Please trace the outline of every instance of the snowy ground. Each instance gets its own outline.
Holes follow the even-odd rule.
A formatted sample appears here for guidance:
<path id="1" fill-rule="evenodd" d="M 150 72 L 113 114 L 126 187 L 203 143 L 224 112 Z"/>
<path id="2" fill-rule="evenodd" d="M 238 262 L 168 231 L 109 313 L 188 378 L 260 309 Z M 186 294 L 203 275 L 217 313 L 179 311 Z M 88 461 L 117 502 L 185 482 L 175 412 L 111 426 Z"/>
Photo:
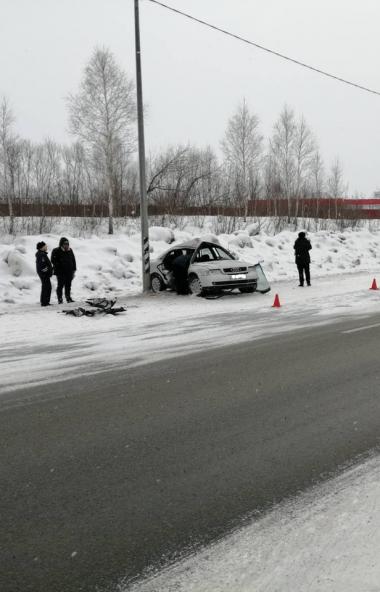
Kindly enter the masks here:
<path id="1" fill-rule="evenodd" d="M 373 277 L 366 273 L 351 275 L 342 275 L 338 279 L 320 278 L 310 287 L 298 288 L 296 280 L 272 282 L 272 291 L 266 294 L 231 294 L 216 300 L 209 300 L 191 296 L 181 296 L 168 292 L 143 296 L 120 297 L 118 302 L 126 307 L 126 312 L 116 316 L 74 318 L 58 312 L 69 307 L 64 305 L 42 308 L 37 304 L 7 306 L 7 311 L 0 315 L 1 342 L 0 347 L 0 362 L 1 374 L 0 395 L 19 387 L 64 379 L 68 374 L 72 377 L 111 369 L 121 364 L 125 367 L 138 365 L 203 349 L 241 342 L 280 332 L 328 322 L 340 316 L 364 316 L 380 309 L 380 291 L 368 290 Z M 281 309 L 272 308 L 275 293 L 279 294 Z"/>
<path id="2" fill-rule="evenodd" d="M 59 235 L 0 238 L 0 396 L 11 402 L 15 390 L 23 386 L 64 379 L 69 368 L 71 376 L 89 374 L 123 365 L 130 366 L 282 332 L 316 324 L 328 323 L 340 316 L 365 319 L 366 315 L 380 311 L 380 291 L 369 290 L 374 277 L 380 285 L 380 231 L 361 230 L 340 232 L 321 231 L 309 234 L 312 244 L 312 287 L 299 288 L 293 254 L 294 232 L 286 231 L 276 235 L 258 233 L 253 225 L 237 235 L 218 235 L 218 240 L 248 262 L 261 262 L 273 289 L 267 294 L 231 294 L 214 301 L 167 292 L 141 296 L 140 236 L 132 230 L 110 237 L 73 238 L 67 230 L 63 234 L 69 237 L 77 258 L 78 270 L 73 286 L 74 308 L 90 297 L 116 297 L 128 310 L 116 317 L 77 318 L 63 315 L 53 293 L 53 307 L 39 307 L 40 284 L 34 269 L 35 244 L 42 239 L 52 248 L 58 243 Z M 262 592 L 306 590 L 312 592 L 380 592 L 379 529 L 380 460 L 375 457 L 296 500 L 282 506 L 223 541 L 135 588 L 133 592 Z M 173 231 L 157 227 L 151 231 L 152 258 L 167 248 Z M 195 236 L 210 235 L 206 226 L 204 232 L 188 227 L 173 234 L 176 242 Z M 281 309 L 272 308 L 275 293 L 280 297 Z"/>

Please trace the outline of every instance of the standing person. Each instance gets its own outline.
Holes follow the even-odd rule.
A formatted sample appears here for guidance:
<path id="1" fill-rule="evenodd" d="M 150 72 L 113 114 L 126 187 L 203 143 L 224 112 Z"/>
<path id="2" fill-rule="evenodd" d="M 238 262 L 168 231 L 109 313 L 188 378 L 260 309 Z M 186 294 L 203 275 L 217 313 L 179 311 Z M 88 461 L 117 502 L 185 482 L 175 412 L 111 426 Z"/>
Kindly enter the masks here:
<path id="1" fill-rule="evenodd" d="M 40 300 L 41 306 L 49 306 L 52 288 L 50 279 L 53 272 L 53 268 L 47 253 L 48 253 L 48 248 L 45 242 L 43 241 L 37 243 L 36 247 L 37 251 L 35 257 L 36 255 L 36 271 L 40 278 L 41 282 L 41 291 Z"/>
<path id="2" fill-rule="evenodd" d="M 177 256 L 172 263 L 172 268 L 177 294 L 181 294 L 184 295 L 189 293 L 188 282 L 188 270 L 190 263 L 191 258 L 191 254 L 182 254 Z"/>
<path id="3" fill-rule="evenodd" d="M 309 252 L 312 248 L 310 241 L 306 237 L 305 232 L 299 232 L 298 237 L 295 242 L 294 246 L 295 254 L 295 261 L 298 269 L 299 277 L 299 286 L 303 288 L 304 282 L 304 273 L 305 275 L 306 282 L 309 287 L 311 285 L 310 280 L 310 256 Z"/>
<path id="4" fill-rule="evenodd" d="M 57 277 L 57 289 L 56 291 L 59 305 L 63 302 L 62 294 L 64 289 L 66 301 L 69 302 L 74 302 L 71 297 L 71 284 L 76 271 L 76 260 L 67 238 L 62 237 L 59 242 L 59 246 L 52 251 L 51 259 L 54 269 L 54 273 Z"/>

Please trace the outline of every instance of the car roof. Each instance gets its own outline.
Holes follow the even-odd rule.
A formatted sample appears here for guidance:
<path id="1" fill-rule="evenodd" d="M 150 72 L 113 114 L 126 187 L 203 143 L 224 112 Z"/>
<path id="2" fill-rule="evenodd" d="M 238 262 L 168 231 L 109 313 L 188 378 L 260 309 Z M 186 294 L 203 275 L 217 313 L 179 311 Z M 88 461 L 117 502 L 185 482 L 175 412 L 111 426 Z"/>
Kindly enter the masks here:
<path id="1" fill-rule="evenodd" d="M 181 249 L 196 249 L 202 244 L 218 247 L 222 246 L 218 243 L 216 243 L 211 241 L 198 238 L 194 239 L 192 239 L 182 243 L 178 244 L 172 244 L 170 249 L 168 250 Z"/>
<path id="2" fill-rule="evenodd" d="M 194 239 L 178 244 L 172 244 L 170 250 L 179 249 L 186 249 L 184 248 L 192 249 L 196 249 L 202 241 L 199 239 Z"/>

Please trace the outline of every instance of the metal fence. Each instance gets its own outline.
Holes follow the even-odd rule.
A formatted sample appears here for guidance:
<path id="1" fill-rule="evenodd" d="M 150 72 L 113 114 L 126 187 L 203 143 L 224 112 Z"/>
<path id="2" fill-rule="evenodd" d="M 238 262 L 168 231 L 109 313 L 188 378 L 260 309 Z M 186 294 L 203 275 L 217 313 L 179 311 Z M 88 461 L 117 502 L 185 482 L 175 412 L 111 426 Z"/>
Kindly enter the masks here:
<path id="1" fill-rule="evenodd" d="M 351 199 L 315 198 L 295 200 L 278 199 L 274 198 L 253 200 L 248 203 L 247 215 L 261 217 L 287 217 L 339 219 L 380 219 L 380 199 Z M 23 203 L 18 200 L 13 203 L 13 213 L 15 217 L 83 217 L 106 218 L 108 214 L 108 203 L 86 204 L 77 204 L 41 203 L 37 201 Z M 162 202 L 148 205 L 149 215 L 206 216 L 244 216 L 245 210 L 244 206 L 216 205 L 177 207 Z M 114 217 L 139 217 L 139 204 L 119 205 L 114 210 Z M 9 215 L 8 203 L 0 200 L 0 216 L 5 217 Z"/>

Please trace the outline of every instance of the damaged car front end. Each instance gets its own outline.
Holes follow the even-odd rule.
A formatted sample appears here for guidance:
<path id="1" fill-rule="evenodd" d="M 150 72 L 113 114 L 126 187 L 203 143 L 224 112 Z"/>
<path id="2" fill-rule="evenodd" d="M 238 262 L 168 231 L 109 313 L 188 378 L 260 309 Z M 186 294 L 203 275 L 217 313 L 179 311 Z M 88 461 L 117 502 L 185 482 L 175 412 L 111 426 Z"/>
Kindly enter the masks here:
<path id="1" fill-rule="evenodd" d="M 211 294 L 219 294 L 225 291 L 231 291 L 237 289 L 242 293 L 252 293 L 256 291 L 263 293 L 270 291 L 270 287 L 260 263 L 252 264 L 236 259 L 228 250 L 218 244 L 198 239 L 174 246 L 152 263 L 151 272 L 151 284 L 153 292 L 157 292 L 167 289 L 175 289 L 176 285 L 175 276 L 173 272 L 175 266 L 174 262 L 179 257 L 188 258 L 187 280 L 189 291 L 193 294 L 200 296 Z"/>

